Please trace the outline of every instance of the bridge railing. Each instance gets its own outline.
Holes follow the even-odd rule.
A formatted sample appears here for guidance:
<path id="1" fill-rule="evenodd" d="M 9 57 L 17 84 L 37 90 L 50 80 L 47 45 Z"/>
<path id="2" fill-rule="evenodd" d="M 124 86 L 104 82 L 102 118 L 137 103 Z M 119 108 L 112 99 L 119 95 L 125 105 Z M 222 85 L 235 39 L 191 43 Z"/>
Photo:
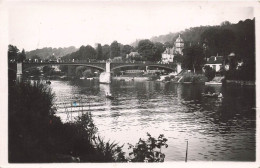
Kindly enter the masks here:
<path id="1" fill-rule="evenodd" d="M 42 63 L 46 64 L 47 63 L 51 64 L 53 63 L 57 64 L 70 63 L 106 63 L 106 61 L 104 60 L 66 60 L 52 61 L 54 60 L 48 61 L 43 60 L 35 61 L 30 60 L 32 61 L 30 61 L 26 60 L 22 62 L 25 63 L 38 63 L 36 64 Z M 163 64 L 161 65 L 170 64 L 176 64 L 174 63 L 164 63 L 160 61 L 155 62 L 149 61 L 115 61 L 111 60 L 108 62 L 113 63 L 121 63 L 138 64 Z M 15 61 L 9 61 L 9 63 L 18 63 Z"/>

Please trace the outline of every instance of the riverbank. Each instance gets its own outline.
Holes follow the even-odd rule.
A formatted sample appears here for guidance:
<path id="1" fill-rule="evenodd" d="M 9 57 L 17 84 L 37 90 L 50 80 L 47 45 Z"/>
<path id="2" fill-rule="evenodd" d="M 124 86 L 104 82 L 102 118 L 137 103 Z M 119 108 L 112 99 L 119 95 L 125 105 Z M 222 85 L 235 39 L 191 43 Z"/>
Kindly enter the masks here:
<path id="1" fill-rule="evenodd" d="M 113 80 L 122 80 L 127 81 L 136 80 L 141 81 L 145 81 L 149 80 L 149 77 L 132 77 L 120 76 L 118 77 L 112 77 Z"/>
<path id="2" fill-rule="evenodd" d="M 228 85 L 234 85 L 249 86 L 255 86 L 255 81 L 248 81 L 234 80 L 225 80 L 225 82 L 224 83 Z"/>

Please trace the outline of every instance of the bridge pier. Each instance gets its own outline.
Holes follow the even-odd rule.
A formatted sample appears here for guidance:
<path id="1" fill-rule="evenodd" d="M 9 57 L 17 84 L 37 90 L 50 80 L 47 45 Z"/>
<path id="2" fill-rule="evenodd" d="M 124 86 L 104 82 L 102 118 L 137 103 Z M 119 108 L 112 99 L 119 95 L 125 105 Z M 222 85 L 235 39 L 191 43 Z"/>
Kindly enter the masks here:
<path id="1" fill-rule="evenodd" d="M 107 83 L 107 84 L 111 83 L 111 79 L 110 68 L 110 62 L 106 62 L 106 71 L 101 73 L 99 79 L 100 83 Z"/>

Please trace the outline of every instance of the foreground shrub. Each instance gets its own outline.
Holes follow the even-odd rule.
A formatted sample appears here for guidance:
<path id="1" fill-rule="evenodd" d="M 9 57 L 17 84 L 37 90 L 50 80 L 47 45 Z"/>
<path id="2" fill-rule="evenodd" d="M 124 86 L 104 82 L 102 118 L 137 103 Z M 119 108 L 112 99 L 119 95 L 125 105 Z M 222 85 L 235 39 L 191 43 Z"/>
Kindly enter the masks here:
<path id="1" fill-rule="evenodd" d="M 147 132 L 148 139 L 146 140 L 139 139 L 139 141 L 135 146 L 130 144 L 129 145 L 129 149 L 131 149 L 134 151 L 128 154 L 132 157 L 128 161 L 135 162 L 163 162 L 165 157 L 165 156 L 161 151 L 161 150 L 163 146 L 167 148 L 169 146 L 166 144 L 167 140 L 162 133 L 156 140 L 154 137 L 153 137 L 148 133 Z"/>
<path id="2" fill-rule="evenodd" d="M 121 146 L 117 145 L 119 144 L 114 142 L 110 143 L 110 141 L 106 142 L 105 143 L 104 139 L 100 138 L 100 136 L 98 136 L 98 137 L 94 139 L 95 148 L 97 152 L 99 158 L 103 158 L 102 159 L 101 161 L 106 162 L 112 161 L 121 162 L 126 162 L 127 160 L 125 158 L 125 153 L 122 151 L 123 145 Z"/>
<path id="3" fill-rule="evenodd" d="M 119 146 L 118 143 L 108 141 L 106 142 L 96 134 L 98 130 L 93 121 L 91 113 L 84 113 L 75 118 L 75 122 L 62 123 L 59 117 L 55 116 L 56 109 L 53 106 L 54 94 L 52 94 L 50 89 L 43 84 L 36 82 L 32 84 L 28 83 L 15 84 L 11 87 L 9 87 L 9 114 L 8 118 L 9 129 L 8 142 L 9 162 L 14 163 L 35 163 L 58 162 L 126 162 L 125 154 L 122 150 L 123 146 Z M 145 161 L 154 162 L 162 162 L 165 156 L 161 152 L 161 147 L 163 146 L 167 147 L 166 140 L 162 134 L 156 139 L 149 134 L 148 135 L 148 140 L 146 141 L 140 139 L 136 146 L 131 145 L 133 158 L 129 160 L 133 162 L 141 162 Z"/>
<path id="4" fill-rule="evenodd" d="M 76 122 L 72 123 L 62 123 L 59 117 L 54 116 L 55 108 L 53 108 L 53 104 L 54 96 L 49 88 L 38 82 L 36 82 L 31 85 L 30 83 L 21 83 L 9 88 L 9 135 L 8 139 L 9 153 L 9 162 L 16 163 L 31 163 L 54 162 L 104 162 L 102 161 L 113 162 L 119 159 L 114 155 L 122 155 L 123 153 L 113 151 L 120 151 L 121 147 L 116 144 L 109 145 L 112 152 L 106 152 L 106 156 L 104 160 L 103 153 L 95 146 L 100 146 L 98 142 L 94 143 L 95 135 L 97 133 L 97 129 L 93 122 L 92 117 L 90 113 L 86 113 L 76 118 Z"/>

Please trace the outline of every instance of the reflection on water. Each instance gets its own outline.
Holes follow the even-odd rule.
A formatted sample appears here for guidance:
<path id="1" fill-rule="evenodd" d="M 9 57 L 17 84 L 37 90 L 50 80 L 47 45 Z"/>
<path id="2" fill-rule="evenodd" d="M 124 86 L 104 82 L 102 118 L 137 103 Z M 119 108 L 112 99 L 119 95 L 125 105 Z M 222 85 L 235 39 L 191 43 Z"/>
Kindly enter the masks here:
<path id="1" fill-rule="evenodd" d="M 124 145 L 127 152 L 127 143 L 135 144 L 141 137 L 145 138 L 147 131 L 154 136 L 164 134 L 168 139 L 169 148 L 162 150 L 166 155 L 166 161 L 184 161 L 185 157 L 186 141 L 189 140 L 189 147 L 188 160 L 246 161 L 255 161 L 255 143 L 256 121 L 254 106 L 255 108 L 255 88 L 251 87 L 230 87 L 212 86 L 165 83 L 146 81 L 141 82 L 131 81 L 126 82 L 120 81 L 115 81 L 110 85 L 100 84 L 95 81 L 80 80 L 82 81 L 52 81 L 51 86 L 56 95 L 56 103 L 78 101 L 87 102 L 86 109 L 92 111 L 93 119 L 99 130 L 99 134 L 107 139 L 114 140 Z M 201 93 L 206 93 L 208 92 L 220 92 L 224 95 L 224 99 L 214 98 L 204 98 Z M 105 97 L 105 93 L 111 93 L 116 99 L 110 100 Z M 66 120 L 66 114 L 60 113 L 61 119 Z"/>

